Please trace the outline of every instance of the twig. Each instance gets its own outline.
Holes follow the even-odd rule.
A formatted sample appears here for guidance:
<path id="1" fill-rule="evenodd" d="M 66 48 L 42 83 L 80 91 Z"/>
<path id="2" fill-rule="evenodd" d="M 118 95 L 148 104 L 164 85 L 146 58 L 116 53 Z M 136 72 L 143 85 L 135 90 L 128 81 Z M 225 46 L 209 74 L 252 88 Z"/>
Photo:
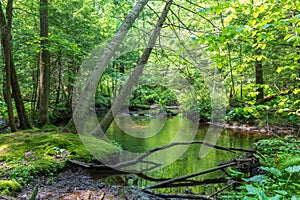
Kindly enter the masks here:
<path id="1" fill-rule="evenodd" d="M 174 198 L 191 199 L 195 199 L 212 200 L 216 200 L 213 198 L 208 196 L 197 194 L 165 194 L 155 193 L 151 191 L 147 190 L 144 190 L 144 192 L 149 194 L 154 195 L 158 197 L 165 198 Z"/>
<path id="2" fill-rule="evenodd" d="M 225 178 L 219 178 L 217 179 L 207 179 L 202 181 L 190 180 L 186 180 L 186 182 L 175 183 L 167 185 L 165 185 L 158 188 L 165 188 L 178 187 L 191 186 L 204 185 L 213 184 L 226 183 L 228 180 Z"/>
<path id="3" fill-rule="evenodd" d="M 226 186 L 222 188 L 216 192 L 210 195 L 210 197 L 213 197 L 222 192 L 230 187 L 237 182 L 234 181 L 233 182 Z"/>

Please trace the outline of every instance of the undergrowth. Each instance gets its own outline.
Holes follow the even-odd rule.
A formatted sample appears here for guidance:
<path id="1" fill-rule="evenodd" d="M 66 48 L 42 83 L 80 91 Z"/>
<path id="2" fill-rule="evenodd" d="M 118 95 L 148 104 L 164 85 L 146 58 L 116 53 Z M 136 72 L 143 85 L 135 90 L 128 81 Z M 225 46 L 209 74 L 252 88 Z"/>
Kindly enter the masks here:
<path id="1" fill-rule="evenodd" d="M 286 137 L 284 138 L 280 138 L 260 140 L 254 144 L 257 151 L 256 157 L 259 158 L 261 165 L 259 174 L 249 178 L 242 178 L 240 179 L 245 182 L 236 189 L 223 194 L 222 199 L 226 199 L 261 200 L 300 200 L 300 159 L 299 155 L 300 151 L 300 140 L 293 137 Z"/>

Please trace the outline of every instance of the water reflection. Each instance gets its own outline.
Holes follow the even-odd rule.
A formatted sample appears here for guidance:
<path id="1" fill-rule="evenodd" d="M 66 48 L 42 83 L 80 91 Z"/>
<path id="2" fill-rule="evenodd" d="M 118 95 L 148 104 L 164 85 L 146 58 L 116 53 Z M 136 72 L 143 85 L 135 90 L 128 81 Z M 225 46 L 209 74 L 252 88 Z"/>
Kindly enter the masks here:
<path id="1" fill-rule="evenodd" d="M 208 154 L 203 157 L 201 157 L 199 153 L 202 146 L 201 144 L 194 144 L 189 146 L 178 146 L 156 153 L 155 156 L 158 162 L 163 161 L 168 162 L 172 161 L 172 164 L 154 171 L 145 173 L 145 175 L 154 178 L 172 178 L 201 171 L 217 166 L 218 163 L 228 161 L 239 156 L 240 153 L 234 154 L 230 152 L 211 148 Z M 160 131 L 160 132 L 148 138 L 139 138 L 133 137 L 125 133 L 114 122 L 108 131 L 107 135 L 110 139 L 115 141 L 122 146 L 122 148 L 132 152 L 145 152 L 153 148 L 165 145 L 175 141 L 193 141 L 191 140 L 203 141 L 207 133 L 209 127 L 204 125 L 199 126 L 197 129 L 193 129 L 194 123 L 187 119 L 176 116 L 167 119 L 165 125 Z M 247 134 L 243 134 L 226 130 L 222 130 L 217 145 L 227 147 L 251 149 L 253 142 L 261 136 Z M 221 188 L 222 184 L 216 185 L 205 185 L 194 187 L 183 187 L 165 188 L 155 189 L 160 192 L 173 193 L 186 193 L 190 192 L 199 193 L 212 193 Z M 136 177 L 127 179 L 128 174 L 121 177 L 122 180 L 127 180 L 129 185 L 135 185 L 140 188 L 141 188 L 155 184 L 155 182 Z M 207 174 L 191 179 L 197 181 L 203 181 L 207 179 L 226 177 L 223 171 L 217 171 L 212 173 Z M 144 117 L 135 117 L 134 120 L 135 124 L 132 124 L 133 128 L 149 124 L 148 119 Z M 102 180 L 111 183 L 118 184 L 116 180 L 120 180 L 120 178 L 112 177 Z M 178 154 L 183 154 L 178 158 Z M 191 131 L 196 131 L 193 133 L 189 132 Z"/>

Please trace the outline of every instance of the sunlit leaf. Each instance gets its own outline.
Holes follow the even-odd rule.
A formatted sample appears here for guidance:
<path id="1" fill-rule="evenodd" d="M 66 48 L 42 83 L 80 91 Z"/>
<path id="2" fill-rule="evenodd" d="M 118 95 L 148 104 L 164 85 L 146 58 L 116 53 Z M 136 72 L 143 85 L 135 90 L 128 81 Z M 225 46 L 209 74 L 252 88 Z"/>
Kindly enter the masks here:
<path id="1" fill-rule="evenodd" d="M 263 56 L 261 55 L 257 57 L 257 61 L 261 61 L 263 58 Z"/>

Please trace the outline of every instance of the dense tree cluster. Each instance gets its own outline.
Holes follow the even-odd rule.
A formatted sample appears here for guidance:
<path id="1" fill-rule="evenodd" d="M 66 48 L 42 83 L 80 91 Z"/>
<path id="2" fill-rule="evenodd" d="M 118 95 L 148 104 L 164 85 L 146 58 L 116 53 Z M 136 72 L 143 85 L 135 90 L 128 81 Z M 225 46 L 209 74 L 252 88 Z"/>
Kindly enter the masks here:
<path id="1" fill-rule="evenodd" d="M 246 123 L 273 123 L 298 125 L 299 121 L 300 69 L 300 38 L 299 33 L 300 11 L 300 0 L 276 1 L 271 0 L 193 1 L 173 1 L 159 37 L 148 60 L 144 74 L 140 79 L 144 84 L 137 83 L 127 102 L 132 105 L 161 104 L 162 106 L 180 104 L 179 95 L 164 85 L 159 85 L 161 80 L 157 73 L 167 69 L 178 73 L 187 81 L 194 91 L 198 106 L 188 106 L 188 102 L 181 105 L 186 112 L 198 111 L 203 119 L 211 119 L 211 109 L 221 102 L 212 101 L 210 80 L 216 77 L 223 82 L 227 93 L 225 103 L 227 114 L 224 120 Z M 16 121 L 22 129 L 30 128 L 32 124 L 42 126 L 48 123 L 54 123 L 62 119 L 67 120 L 71 118 L 71 109 L 73 89 L 78 72 L 84 60 L 92 56 L 101 57 L 101 51 L 96 55 L 90 54 L 94 48 L 105 47 L 114 36 L 129 12 L 136 5 L 136 1 L 95 0 L 53 1 L 42 0 L 21 2 L 10 0 L 0 1 L 0 19 L 3 75 L 0 79 L 2 83 L 0 105 L 1 118 L 9 119 L 11 131 L 16 131 Z M 109 108 L 112 100 L 118 96 L 133 70 L 137 67 L 150 37 L 153 32 L 165 3 L 164 1 L 149 1 L 131 27 L 129 35 L 115 52 L 99 83 L 95 96 L 96 106 Z M 139 42 L 131 38 L 140 38 Z M 127 52 L 123 49 L 132 49 Z M 133 49 L 131 43 L 136 45 Z M 186 99 L 192 98 L 186 95 Z"/>

